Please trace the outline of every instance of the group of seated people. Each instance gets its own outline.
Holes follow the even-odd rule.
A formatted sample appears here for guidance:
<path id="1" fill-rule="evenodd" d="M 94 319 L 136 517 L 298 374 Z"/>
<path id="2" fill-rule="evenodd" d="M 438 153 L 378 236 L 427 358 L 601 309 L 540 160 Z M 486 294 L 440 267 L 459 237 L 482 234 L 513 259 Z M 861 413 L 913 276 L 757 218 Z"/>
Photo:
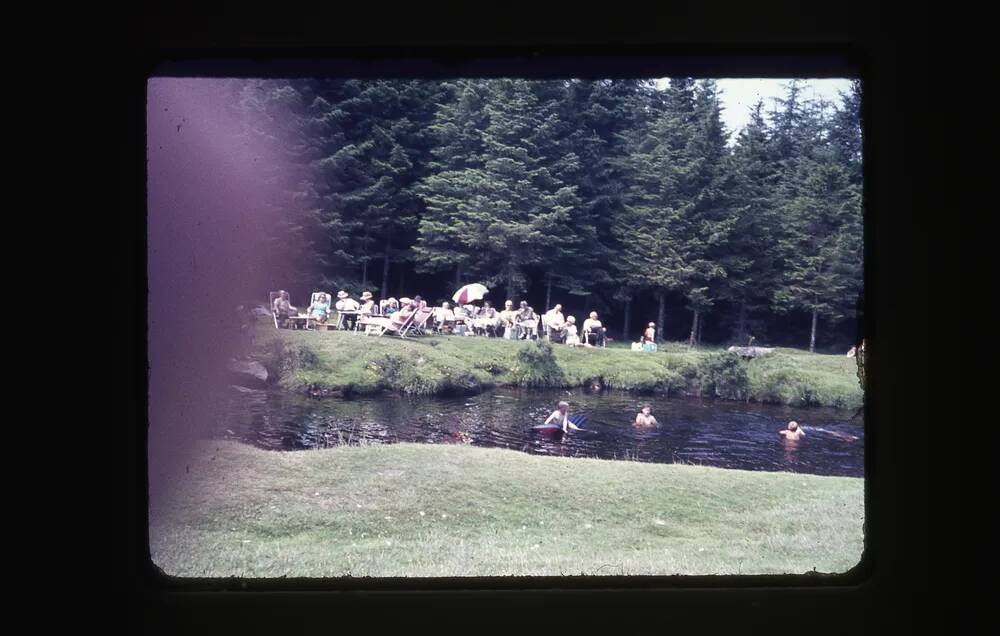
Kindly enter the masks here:
<path id="1" fill-rule="evenodd" d="M 547 338 L 551 341 L 561 342 L 571 346 L 606 346 L 607 334 L 606 329 L 598 318 L 598 314 L 592 311 L 582 325 L 582 330 L 578 332 L 575 316 L 571 316 L 564 318 L 561 304 L 556 304 L 553 308 L 544 314 L 541 319 Z"/>
<path id="2" fill-rule="evenodd" d="M 333 305 L 327 293 L 319 292 L 314 294 L 311 303 L 305 311 L 305 316 L 312 322 L 318 324 L 327 324 L 334 309 L 345 314 L 345 320 L 353 326 L 354 317 L 362 315 L 375 313 L 373 296 L 370 291 L 363 292 L 359 301 L 352 299 L 346 291 L 340 291 L 337 295 L 338 300 Z M 280 290 L 274 300 L 272 306 L 272 310 L 280 326 L 286 327 L 291 325 L 291 318 L 300 316 L 298 308 L 290 304 L 288 291 Z"/>
<path id="3" fill-rule="evenodd" d="M 517 310 L 509 299 L 505 302 L 503 310 L 498 311 L 487 299 L 481 307 L 471 304 L 453 307 L 446 301 L 432 311 L 428 321 L 430 328 L 440 333 L 467 335 L 491 335 L 508 339 L 538 340 L 540 326 L 546 339 L 572 346 L 605 346 L 608 333 L 595 312 L 591 312 L 579 331 L 574 316 L 564 317 L 560 303 L 540 317 L 526 301 L 520 301 Z M 412 298 L 389 298 L 376 303 L 371 291 L 363 291 L 358 302 L 343 290 L 337 293 L 337 301 L 333 304 L 326 293 L 316 293 L 305 314 L 312 323 L 327 324 L 334 309 L 341 315 L 341 328 L 352 329 L 370 325 L 382 327 L 403 326 L 414 312 L 428 305 L 419 295 Z M 290 318 L 299 316 L 298 309 L 290 304 L 288 293 L 282 289 L 274 300 L 272 308 L 280 327 L 291 326 Z"/>
<path id="4" fill-rule="evenodd" d="M 507 300 L 502 310 L 498 311 L 486 300 L 481 308 L 470 304 L 452 309 L 447 301 L 435 310 L 434 317 L 438 331 L 446 333 L 459 333 L 465 335 L 492 335 L 509 339 L 537 340 L 543 335 L 548 340 L 574 346 L 606 346 L 607 332 L 595 312 L 591 312 L 589 318 L 583 322 L 582 331 L 577 326 L 575 317 L 564 318 L 560 304 L 540 317 L 526 301 L 521 301 L 515 310 L 513 301 Z"/>

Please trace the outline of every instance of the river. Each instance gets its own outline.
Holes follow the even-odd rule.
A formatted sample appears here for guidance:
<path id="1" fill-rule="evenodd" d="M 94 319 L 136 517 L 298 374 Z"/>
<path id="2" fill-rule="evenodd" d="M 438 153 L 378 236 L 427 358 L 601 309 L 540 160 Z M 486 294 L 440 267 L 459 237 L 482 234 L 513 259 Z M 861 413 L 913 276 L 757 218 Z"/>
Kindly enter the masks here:
<path id="1" fill-rule="evenodd" d="M 216 431 L 217 437 L 235 439 L 270 450 L 300 450 L 348 444 L 377 444 L 401 442 L 438 443 L 466 443 L 474 446 L 507 448 L 535 454 L 665 463 L 684 463 L 757 471 L 778 471 L 862 477 L 864 470 L 864 427 L 860 415 L 837 409 L 788 407 L 681 398 L 648 397 L 619 392 L 590 393 L 583 390 L 537 390 L 499 388 L 471 397 L 449 398 L 394 395 L 348 399 L 314 399 L 285 393 L 234 389 L 226 413 Z M 561 399 L 570 402 L 572 414 L 586 414 L 585 432 L 552 435 L 530 430 L 533 425 L 543 422 Z M 632 424 L 642 404 L 649 404 L 660 426 L 642 428 Z M 777 433 L 792 419 L 804 427 L 805 437 L 797 442 L 787 442 Z"/>

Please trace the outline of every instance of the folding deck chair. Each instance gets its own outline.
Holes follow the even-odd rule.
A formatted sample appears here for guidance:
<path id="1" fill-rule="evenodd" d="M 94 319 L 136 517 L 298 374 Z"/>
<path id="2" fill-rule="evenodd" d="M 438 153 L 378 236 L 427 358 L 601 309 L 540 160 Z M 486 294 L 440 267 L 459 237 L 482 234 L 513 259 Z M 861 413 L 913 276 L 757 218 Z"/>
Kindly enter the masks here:
<path id="1" fill-rule="evenodd" d="M 370 320 L 366 320 L 365 336 L 375 334 L 380 337 L 388 333 L 399 335 L 408 328 L 419 311 L 419 309 L 408 315 L 402 323 L 397 324 L 392 318 L 387 317 L 383 317 L 377 321 Z M 369 328 L 371 325 L 374 329 Z"/>
<path id="2" fill-rule="evenodd" d="M 274 306 L 274 300 L 280 296 L 280 292 L 276 291 L 271 291 L 269 294 L 269 304 L 275 327 L 276 328 L 280 328 L 278 321 L 278 316 Z M 297 315 L 287 317 L 288 319 L 290 328 L 294 329 L 296 324 L 303 322 L 303 320 Z M 304 321 L 306 328 L 308 325 L 308 317 Z"/>
<path id="3" fill-rule="evenodd" d="M 334 325 L 330 322 L 330 318 L 335 310 L 333 306 L 333 301 L 334 297 L 328 292 L 316 291 L 311 294 L 310 301 L 310 306 L 315 303 L 320 293 L 325 294 L 327 301 L 330 306 L 326 323 L 317 323 L 312 319 L 311 314 L 306 323 L 306 329 L 314 328 L 317 324 L 327 330 L 333 329 Z"/>
<path id="4" fill-rule="evenodd" d="M 433 308 L 424 305 L 414 312 L 408 325 L 399 332 L 400 337 L 406 338 L 407 336 L 418 335 L 426 335 L 426 324 L 433 313 Z"/>

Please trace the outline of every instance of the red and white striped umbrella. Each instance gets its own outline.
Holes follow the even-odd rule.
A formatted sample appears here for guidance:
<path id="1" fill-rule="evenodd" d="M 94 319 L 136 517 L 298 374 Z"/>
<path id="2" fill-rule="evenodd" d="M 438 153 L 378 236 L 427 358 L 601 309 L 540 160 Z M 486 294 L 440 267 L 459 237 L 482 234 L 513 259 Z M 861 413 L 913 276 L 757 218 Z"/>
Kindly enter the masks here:
<path id="1" fill-rule="evenodd" d="M 481 284 L 476 283 L 462 286 L 453 296 L 453 301 L 459 305 L 464 305 L 476 300 L 480 300 L 488 293 L 488 289 Z"/>

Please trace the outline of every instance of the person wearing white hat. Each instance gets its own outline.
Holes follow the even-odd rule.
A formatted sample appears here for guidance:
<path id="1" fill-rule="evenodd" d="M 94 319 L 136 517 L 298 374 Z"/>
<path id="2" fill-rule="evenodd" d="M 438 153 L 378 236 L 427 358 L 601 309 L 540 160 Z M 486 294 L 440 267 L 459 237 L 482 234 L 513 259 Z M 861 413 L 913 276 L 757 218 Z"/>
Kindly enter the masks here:
<path id="1" fill-rule="evenodd" d="M 354 328 L 355 319 L 360 306 L 357 301 L 351 299 L 346 291 L 342 290 L 337 293 L 338 300 L 335 305 L 341 319 L 339 323 L 341 327 L 348 328 Z"/>
<path id="2" fill-rule="evenodd" d="M 563 328 L 564 332 L 565 344 L 573 347 L 582 346 L 577 330 L 574 316 L 569 316 L 566 320 Z"/>

